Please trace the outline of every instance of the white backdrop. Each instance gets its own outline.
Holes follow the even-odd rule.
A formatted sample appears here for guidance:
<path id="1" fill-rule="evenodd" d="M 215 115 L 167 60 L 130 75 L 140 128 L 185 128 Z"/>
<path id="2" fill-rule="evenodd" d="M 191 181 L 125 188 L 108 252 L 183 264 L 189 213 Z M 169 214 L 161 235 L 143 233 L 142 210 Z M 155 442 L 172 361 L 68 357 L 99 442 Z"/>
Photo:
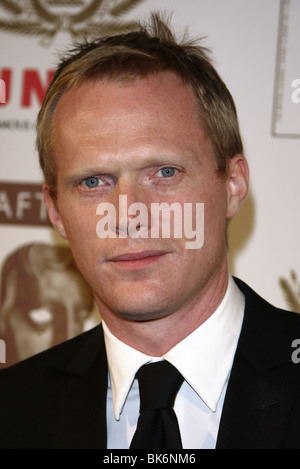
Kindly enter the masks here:
<path id="1" fill-rule="evenodd" d="M 0 138 L 1 146 L 0 169 L 0 265 L 16 247 L 32 242 L 62 242 L 50 227 L 46 227 L 39 192 L 41 177 L 34 145 L 35 134 L 34 123 L 39 106 L 59 53 L 69 47 L 72 41 L 71 30 L 103 30 L 108 24 L 127 23 L 136 18 L 143 19 L 154 9 L 173 13 L 173 24 L 180 33 L 187 28 L 192 36 L 205 36 L 202 43 L 211 48 L 215 65 L 235 99 L 251 175 L 251 183 L 249 197 L 242 211 L 230 225 L 230 268 L 233 274 L 243 279 L 259 293 L 275 305 L 285 308 L 289 307 L 286 294 L 289 287 L 295 310 L 299 301 L 300 258 L 299 254 L 300 222 L 300 103 L 292 102 L 292 81 L 300 78 L 300 6 L 299 0 L 144 0 L 137 1 L 117 0 L 96 1 L 91 0 L 71 2 L 6 0 L 0 3 L 0 78 L 6 81 L 6 104 L 0 105 Z M 95 313 L 86 324 L 87 328 L 99 319 Z M 280 278 L 285 280 L 285 289 L 280 282 Z M 94 4 L 96 11 L 89 15 Z M 76 22 L 70 18 L 77 14 Z M 96 9 L 101 2 L 102 9 Z"/>

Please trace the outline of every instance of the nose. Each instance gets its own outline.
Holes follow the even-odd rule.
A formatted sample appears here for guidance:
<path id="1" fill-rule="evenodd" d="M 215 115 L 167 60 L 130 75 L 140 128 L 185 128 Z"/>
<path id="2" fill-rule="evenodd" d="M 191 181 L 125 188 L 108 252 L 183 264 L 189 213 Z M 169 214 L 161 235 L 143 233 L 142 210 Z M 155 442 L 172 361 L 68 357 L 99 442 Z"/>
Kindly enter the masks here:
<path id="1" fill-rule="evenodd" d="M 133 238 L 144 237 L 148 237 L 148 232 L 151 227 L 151 216 L 150 209 L 151 201 L 148 201 L 146 189 L 133 177 L 125 177 L 120 179 L 116 185 L 113 195 L 113 202 L 116 212 L 116 221 L 114 229 L 119 237 L 127 237 L 128 235 Z"/>

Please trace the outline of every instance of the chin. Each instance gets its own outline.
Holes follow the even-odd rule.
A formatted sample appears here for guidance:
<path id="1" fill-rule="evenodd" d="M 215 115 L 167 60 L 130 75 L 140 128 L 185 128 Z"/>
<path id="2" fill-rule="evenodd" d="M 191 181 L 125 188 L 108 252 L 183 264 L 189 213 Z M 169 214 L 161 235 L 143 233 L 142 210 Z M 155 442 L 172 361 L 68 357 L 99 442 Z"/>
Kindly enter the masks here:
<path id="1" fill-rule="evenodd" d="M 151 311 L 147 311 L 143 310 L 145 311 L 125 311 L 119 312 L 117 313 L 119 317 L 121 317 L 126 320 L 132 322 L 146 322 L 158 320 L 168 315 L 169 314 L 165 314 L 161 311 L 156 311 L 156 312 L 152 310 Z"/>
<path id="2" fill-rule="evenodd" d="M 134 302 L 128 302 L 127 305 L 124 301 L 122 304 L 115 305 L 115 308 L 111 308 L 115 313 L 115 314 L 124 319 L 130 321 L 142 322 L 145 321 L 157 320 L 167 316 L 172 313 L 173 309 L 169 302 L 167 307 L 162 303 L 154 304 L 153 299 L 152 301 L 143 303 L 142 301 L 138 300 Z"/>

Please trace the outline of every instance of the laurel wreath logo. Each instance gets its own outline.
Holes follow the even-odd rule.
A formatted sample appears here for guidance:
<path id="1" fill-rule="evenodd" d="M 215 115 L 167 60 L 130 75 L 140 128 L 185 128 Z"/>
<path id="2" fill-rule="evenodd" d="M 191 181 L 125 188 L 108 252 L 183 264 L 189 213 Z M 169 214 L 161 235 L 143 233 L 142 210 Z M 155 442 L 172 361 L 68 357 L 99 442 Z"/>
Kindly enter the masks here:
<path id="1" fill-rule="evenodd" d="M 290 279 L 288 280 L 282 277 L 279 279 L 279 283 L 283 291 L 284 296 L 287 303 L 289 307 L 292 311 L 300 313 L 300 283 L 294 270 L 291 270 L 290 275 Z"/>
<path id="2" fill-rule="evenodd" d="M 50 44 L 53 39 L 58 32 L 67 32 L 76 40 L 83 36 L 97 34 L 116 33 L 129 31 L 133 29 L 135 25 L 135 21 L 121 21 L 120 18 L 144 0 L 59 0 L 1 0 L 1 7 L 7 12 L 8 17 L 4 18 L 0 18 L 0 29 L 11 32 L 23 35 L 39 36 L 42 37 L 41 45 L 45 46 Z"/>

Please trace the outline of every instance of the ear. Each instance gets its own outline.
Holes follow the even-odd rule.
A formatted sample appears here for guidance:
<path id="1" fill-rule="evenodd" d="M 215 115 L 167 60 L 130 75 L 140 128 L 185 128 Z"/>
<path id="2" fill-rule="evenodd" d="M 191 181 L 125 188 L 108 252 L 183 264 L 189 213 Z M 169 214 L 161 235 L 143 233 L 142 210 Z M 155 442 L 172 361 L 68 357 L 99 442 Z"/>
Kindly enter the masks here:
<path id="1" fill-rule="evenodd" d="M 230 162 L 229 173 L 227 181 L 227 192 L 228 196 L 227 215 L 228 220 L 238 213 L 244 202 L 247 196 L 248 191 L 249 177 L 249 170 L 247 162 L 243 155 L 238 154 L 231 158 Z"/>
<path id="2" fill-rule="evenodd" d="M 67 237 L 61 217 L 59 211 L 56 201 L 51 197 L 48 186 L 45 183 L 43 186 L 43 193 L 44 199 L 47 209 L 49 218 L 53 226 L 65 240 Z"/>

